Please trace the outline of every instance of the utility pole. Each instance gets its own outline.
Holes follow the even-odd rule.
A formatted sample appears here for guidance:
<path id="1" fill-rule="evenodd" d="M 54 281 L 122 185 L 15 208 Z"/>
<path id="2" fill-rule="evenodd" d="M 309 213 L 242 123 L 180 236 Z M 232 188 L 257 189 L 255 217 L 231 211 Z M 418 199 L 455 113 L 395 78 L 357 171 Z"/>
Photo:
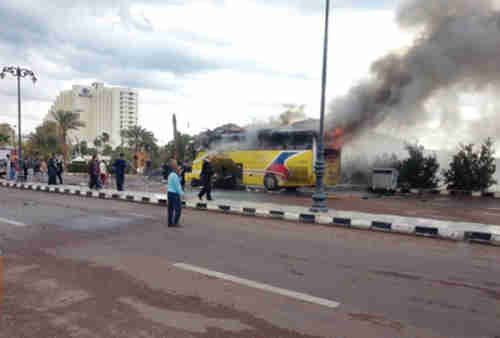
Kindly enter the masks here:
<path id="1" fill-rule="evenodd" d="M 325 167 L 324 148 L 324 123 L 325 101 L 325 97 L 327 78 L 328 35 L 330 4 L 330 0 L 326 0 L 325 17 L 325 27 L 323 51 L 323 58 L 322 81 L 321 96 L 320 119 L 320 123 L 317 146 L 316 159 L 316 191 L 312 197 L 313 203 L 311 210 L 313 212 L 327 212 L 328 210 L 325 203 L 326 197 L 324 190 L 323 179 Z"/>
<path id="2" fill-rule="evenodd" d="M 174 153 L 173 158 L 177 159 L 178 155 L 179 147 L 178 139 L 177 122 L 175 112 L 173 115 L 173 124 L 174 142 Z"/>

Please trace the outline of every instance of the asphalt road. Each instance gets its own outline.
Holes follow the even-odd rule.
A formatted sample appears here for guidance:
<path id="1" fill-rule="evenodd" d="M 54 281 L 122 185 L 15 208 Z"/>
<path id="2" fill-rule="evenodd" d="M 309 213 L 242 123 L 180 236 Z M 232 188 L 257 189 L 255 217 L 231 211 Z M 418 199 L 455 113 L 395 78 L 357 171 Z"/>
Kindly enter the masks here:
<path id="1" fill-rule="evenodd" d="M 441 220 L 469 222 L 496 225 L 500 225 L 500 199 L 477 197 L 452 197 L 436 195 L 415 196 L 417 195 L 382 196 L 365 192 L 353 191 L 337 192 L 327 203 L 328 208 L 347 211 L 395 215 L 409 217 L 417 217 Z M 305 194 L 289 193 L 284 192 L 280 193 L 253 192 L 241 191 L 225 191 L 216 189 L 213 193 L 214 199 L 271 203 L 290 205 L 308 206 L 312 204 L 311 197 Z M 134 191 L 164 192 L 164 185 L 144 180 L 140 175 L 136 177 L 127 177 L 125 188 Z M 73 176 L 66 179 L 67 183 L 78 184 L 86 184 L 87 180 L 86 176 Z M 187 187 L 188 195 L 195 196 L 199 190 Z"/>
<path id="2" fill-rule="evenodd" d="M 0 188 L 0 246 L 6 251 L 5 292 L 6 311 L 0 312 L 0 324 L 6 337 L 28 336 L 129 337 L 295 337 L 304 335 L 328 337 L 500 337 L 500 265 L 498 248 L 437 240 L 308 225 L 271 220 L 187 210 L 183 217 L 183 228 L 165 229 L 165 208 L 135 204 Z M 182 263 L 339 303 L 336 309 L 303 301 L 174 267 L 174 263 Z"/>

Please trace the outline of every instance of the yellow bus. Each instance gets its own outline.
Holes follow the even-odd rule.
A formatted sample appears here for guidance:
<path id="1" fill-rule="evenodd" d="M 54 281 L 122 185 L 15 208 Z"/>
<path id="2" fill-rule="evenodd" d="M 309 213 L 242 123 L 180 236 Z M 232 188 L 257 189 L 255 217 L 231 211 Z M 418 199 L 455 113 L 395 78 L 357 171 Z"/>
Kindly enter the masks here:
<path id="1" fill-rule="evenodd" d="M 230 143 L 224 151 L 224 142 L 221 142 L 214 147 L 219 150 L 199 152 L 192 165 L 192 171 L 186 175 L 186 182 L 199 181 L 203 160 L 209 157 L 231 159 L 241 170 L 241 184 L 252 187 L 264 187 L 268 190 L 278 190 L 283 188 L 291 190 L 300 187 L 310 187 L 315 185 L 316 181 L 315 169 L 317 134 L 314 130 L 292 130 L 269 129 L 259 131 L 254 141 L 248 141 L 249 135 L 230 135 L 226 137 Z M 329 185 L 339 184 L 341 164 L 341 151 L 329 146 L 330 142 L 325 142 L 325 165 L 324 184 Z"/>

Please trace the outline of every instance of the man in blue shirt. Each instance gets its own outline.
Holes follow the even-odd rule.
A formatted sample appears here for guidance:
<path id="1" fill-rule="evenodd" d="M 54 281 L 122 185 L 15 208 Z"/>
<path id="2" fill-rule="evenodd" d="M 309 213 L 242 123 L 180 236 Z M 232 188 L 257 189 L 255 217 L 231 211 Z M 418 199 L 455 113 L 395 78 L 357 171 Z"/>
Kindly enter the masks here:
<path id="1" fill-rule="evenodd" d="M 114 164 L 113 165 L 113 170 L 115 174 L 116 180 L 117 190 L 119 191 L 123 191 L 123 187 L 127 165 L 126 161 L 124 159 L 124 155 L 122 152 L 119 159 L 115 160 Z"/>
<path id="2" fill-rule="evenodd" d="M 167 185 L 168 205 L 168 227 L 175 227 L 179 226 L 179 222 L 181 214 L 182 204 L 181 199 L 184 194 L 177 171 L 177 162 L 175 159 L 171 159 L 169 164 L 170 164 L 171 171 L 168 177 Z"/>

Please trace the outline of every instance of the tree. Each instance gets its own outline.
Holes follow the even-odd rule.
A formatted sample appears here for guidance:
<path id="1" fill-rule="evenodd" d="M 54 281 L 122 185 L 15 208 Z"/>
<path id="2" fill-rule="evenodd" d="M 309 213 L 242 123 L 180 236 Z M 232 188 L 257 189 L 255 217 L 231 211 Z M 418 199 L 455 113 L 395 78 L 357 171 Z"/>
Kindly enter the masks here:
<path id="1" fill-rule="evenodd" d="M 102 142 L 100 137 L 96 138 L 93 142 L 93 143 L 96 149 L 100 148 L 102 146 Z"/>
<path id="2" fill-rule="evenodd" d="M 127 129 L 121 131 L 121 135 L 126 141 L 129 147 L 133 149 L 135 153 L 146 150 L 152 153 L 158 151 L 157 141 L 153 133 L 139 126 L 133 126 Z M 134 158 L 134 165 L 136 169 L 138 166 L 137 159 Z"/>
<path id="3" fill-rule="evenodd" d="M 448 190 L 480 191 L 486 190 L 493 185 L 497 183 L 493 177 L 496 171 L 495 156 L 495 151 L 493 147 L 493 141 L 489 138 L 483 142 L 479 149 L 475 149 L 474 144 L 460 145 L 458 151 L 453 157 L 448 170 L 443 171 L 443 174 Z"/>
<path id="4" fill-rule="evenodd" d="M 80 120 L 80 116 L 78 113 L 70 111 L 59 110 L 51 113 L 54 119 L 58 125 L 61 139 L 61 143 L 63 148 L 64 162 L 65 164 L 67 161 L 67 151 L 68 153 L 67 138 L 68 132 L 72 130 L 77 130 L 82 127 L 85 127 L 85 123 Z"/>
<path id="5" fill-rule="evenodd" d="M 409 154 L 409 158 L 406 159 L 399 163 L 398 167 L 399 173 L 399 184 L 410 189 L 433 189 L 437 187 L 439 183 L 438 172 L 439 168 L 439 164 L 435 155 L 424 156 L 424 147 L 418 144 L 407 144 L 405 147 Z"/>
<path id="6" fill-rule="evenodd" d="M 113 148 L 108 144 L 106 144 L 103 149 L 102 154 L 105 156 L 111 156 L 113 153 Z"/>
<path id="7" fill-rule="evenodd" d="M 89 149 L 87 141 L 81 141 L 78 146 L 80 151 L 80 153 L 83 157 L 84 156 L 89 154 Z"/>
<path id="8" fill-rule="evenodd" d="M 190 135 L 178 133 L 178 137 L 177 140 L 178 144 L 176 146 L 175 140 L 170 141 L 164 148 L 164 152 L 167 154 L 167 158 L 171 158 L 175 156 L 179 162 L 190 161 L 194 160 L 194 152 L 192 146 L 194 138 Z"/>
<path id="9" fill-rule="evenodd" d="M 110 140 L 110 135 L 108 133 L 104 132 L 103 132 L 100 138 L 101 138 L 101 142 L 104 144 L 107 144 Z"/>
<path id="10" fill-rule="evenodd" d="M 58 127 L 56 123 L 50 121 L 44 123 L 36 128 L 34 132 L 30 134 L 26 143 L 26 150 L 25 154 L 28 156 L 33 156 L 38 154 L 44 157 L 48 157 L 52 153 L 56 152 L 60 152 L 62 149 L 61 139 L 58 134 Z"/>

